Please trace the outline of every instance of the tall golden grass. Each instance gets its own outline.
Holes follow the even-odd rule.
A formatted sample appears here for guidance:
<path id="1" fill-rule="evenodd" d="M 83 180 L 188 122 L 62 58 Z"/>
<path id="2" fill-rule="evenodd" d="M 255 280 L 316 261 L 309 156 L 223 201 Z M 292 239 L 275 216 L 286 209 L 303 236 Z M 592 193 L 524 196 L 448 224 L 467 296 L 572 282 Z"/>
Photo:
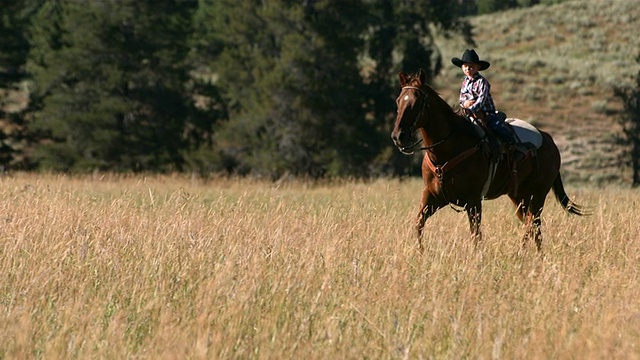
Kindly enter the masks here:
<path id="1" fill-rule="evenodd" d="M 242 180 L 200 180 L 177 176 L 129 177 L 73 177 L 46 175 L 18 175 L 0 179 L 0 234 L 2 241 L 0 264 L 0 358 L 193 358 L 294 358 L 299 359 L 404 358 L 510 358 L 527 359 L 640 358 L 640 236 L 637 211 L 640 195 L 637 191 L 618 189 L 568 189 L 575 201 L 595 207 L 593 216 L 582 218 L 565 214 L 550 196 L 543 216 L 544 256 L 538 254 L 533 243 L 521 252 L 521 229 L 506 198 L 485 203 L 482 246 L 475 248 L 470 241 L 466 216 L 445 208 L 427 222 L 424 254 L 418 254 L 411 226 L 419 196 L 420 180 L 311 184 L 300 182 L 276 184 Z"/>

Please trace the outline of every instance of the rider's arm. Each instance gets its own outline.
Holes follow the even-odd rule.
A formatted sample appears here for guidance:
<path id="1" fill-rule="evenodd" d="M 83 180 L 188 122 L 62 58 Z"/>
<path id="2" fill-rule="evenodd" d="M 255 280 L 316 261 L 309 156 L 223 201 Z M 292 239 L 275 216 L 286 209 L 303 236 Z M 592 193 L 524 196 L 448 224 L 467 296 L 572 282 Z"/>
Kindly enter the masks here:
<path id="1" fill-rule="evenodd" d="M 474 85 L 476 91 L 477 97 L 474 104 L 467 108 L 472 112 L 477 112 L 483 108 L 485 100 L 487 99 L 490 89 L 489 83 L 484 79 L 479 79 Z"/>

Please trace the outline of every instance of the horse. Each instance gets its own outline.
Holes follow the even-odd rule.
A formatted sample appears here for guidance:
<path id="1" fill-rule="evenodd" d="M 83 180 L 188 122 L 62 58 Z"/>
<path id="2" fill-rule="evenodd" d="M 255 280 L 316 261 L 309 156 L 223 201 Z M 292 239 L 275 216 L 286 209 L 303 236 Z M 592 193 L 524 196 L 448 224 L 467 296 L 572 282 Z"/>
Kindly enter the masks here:
<path id="1" fill-rule="evenodd" d="M 477 245 L 481 239 L 482 201 L 494 199 L 506 194 L 516 207 L 516 215 L 525 226 L 523 248 L 532 237 L 540 253 L 542 249 L 541 214 L 547 194 L 552 188 L 558 202 L 566 212 L 579 216 L 588 215 L 590 210 L 575 203 L 566 194 L 560 173 L 561 156 L 557 146 L 550 135 L 519 119 L 506 119 L 519 127 L 512 126 L 521 140 L 528 135 L 527 152 L 515 154 L 503 145 L 496 155 L 495 146 L 490 146 L 486 134 L 464 114 L 457 112 L 430 87 L 426 84 L 424 72 L 421 68 L 415 76 L 399 72 L 401 91 L 397 99 L 397 114 L 391 136 L 394 144 L 403 154 L 410 155 L 417 150 L 425 150 L 421 171 L 424 184 L 415 229 L 417 233 L 419 250 L 423 252 L 422 235 L 426 220 L 438 210 L 446 206 L 464 209 L 468 217 L 471 235 Z M 422 139 L 415 142 L 414 135 L 419 129 Z"/>

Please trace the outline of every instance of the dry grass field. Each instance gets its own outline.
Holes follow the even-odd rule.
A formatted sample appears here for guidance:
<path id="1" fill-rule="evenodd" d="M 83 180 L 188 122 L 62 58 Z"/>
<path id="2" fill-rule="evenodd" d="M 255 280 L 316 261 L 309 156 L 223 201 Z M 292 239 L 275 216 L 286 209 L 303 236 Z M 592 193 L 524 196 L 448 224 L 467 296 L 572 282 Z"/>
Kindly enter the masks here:
<path id="1" fill-rule="evenodd" d="M 445 208 L 428 221 L 424 254 L 417 253 L 411 229 L 420 191 L 420 180 L 312 184 L 297 182 L 274 184 L 243 180 L 202 180 L 176 176 L 129 177 L 107 176 L 78 177 L 20 174 L 0 179 L 0 234 L 3 243 L 0 260 L 0 359 L 36 358 L 179 359 L 251 358 L 264 359 L 465 359 L 640 359 L 640 235 L 637 212 L 640 192 L 611 188 L 603 190 L 568 188 L 575 201 L 595 208 L 593 216 L 582 218 L 565 214 L 549 196 L 543 222 L 545 256 L 540 256 L 532 244 L 521 252 L 521 229 L 506 198 L 485 203 L 484 241 L 478 249 L 469 242 L 466 215 Z"/>

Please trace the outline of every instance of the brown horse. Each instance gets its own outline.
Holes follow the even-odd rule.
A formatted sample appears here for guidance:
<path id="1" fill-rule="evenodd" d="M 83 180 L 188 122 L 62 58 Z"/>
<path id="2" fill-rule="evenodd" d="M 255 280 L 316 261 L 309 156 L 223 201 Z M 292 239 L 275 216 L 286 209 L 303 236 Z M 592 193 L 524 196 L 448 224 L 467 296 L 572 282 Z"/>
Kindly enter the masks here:
<path id="1" fill-rule="evenodd" d="M 507 194 L 516 207 L 518 217 L 526 226 L 523 247 L 529 237 L 533 237 L 539 251 L 542 245 L 540 216 L 548 193 L 552 188 L 556 198 L 567 212 L 578 215 L 585 215 L 587 211 L 570 200 L 565 191 L 559 171 L 561 162 L 559 151 L 551 136 L 520 120 L 520 124 L 524 123 L 524 131 L 533 134 L 531 143 L 527 143 L 529 151 L 525 154 L 515 154 L 507 150 L 493 157 L 487 139 L 468 118 L 455 112 L 436 92 L 425 83 L 425 74 L 421 69 L 415 76 L 399 73 L 402 89 L 397 100 L 397 116 L 391 136 L 395 145 L 405 154 L 412 154 L 421 141 L 414 142 L 413 137 L 416 130 L 420 130 L 423 147 L 418 149 L 426 151 L 422 164 L 422 175 L 424 186 L 416 226 L 419 248 L 423 251 L 421 237 L 425 221 L 439 209 L 450 204 L 464 207 L 469 220 L 471 233 L 477 243 L 481 238 L 482 199 L 494 199 Z"/>

